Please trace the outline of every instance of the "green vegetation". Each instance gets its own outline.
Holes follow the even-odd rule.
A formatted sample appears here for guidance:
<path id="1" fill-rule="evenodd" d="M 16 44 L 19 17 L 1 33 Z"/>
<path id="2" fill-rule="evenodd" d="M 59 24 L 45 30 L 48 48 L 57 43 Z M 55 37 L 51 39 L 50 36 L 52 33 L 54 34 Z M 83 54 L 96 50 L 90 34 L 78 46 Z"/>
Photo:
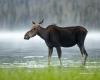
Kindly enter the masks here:
<path id="1" fill-rule="evenodd" d="M 31 69 L 25 68 L 0 68 L 0 80 L 99 80 L 100 78 L 100 69 L 93 69 L 77 68 L 68 68 L 54 67 L 50 67 L 48 68 L 40 68 L 36 69 L 36 68 Z"/>

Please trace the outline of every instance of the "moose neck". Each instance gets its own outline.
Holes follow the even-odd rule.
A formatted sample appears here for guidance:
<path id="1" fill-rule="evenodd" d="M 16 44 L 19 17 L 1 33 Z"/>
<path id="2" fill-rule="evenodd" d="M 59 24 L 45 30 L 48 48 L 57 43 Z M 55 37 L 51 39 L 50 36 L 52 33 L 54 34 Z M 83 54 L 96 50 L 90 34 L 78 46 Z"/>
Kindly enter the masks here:
<path id="1" fill-rule="evenodd" d="M 46 40 L 47 39 L 46 36 L 47 38 L 47 33 L 46 28 L 39 27 L 37 35 L 41 37 L 42 39 Z"/>

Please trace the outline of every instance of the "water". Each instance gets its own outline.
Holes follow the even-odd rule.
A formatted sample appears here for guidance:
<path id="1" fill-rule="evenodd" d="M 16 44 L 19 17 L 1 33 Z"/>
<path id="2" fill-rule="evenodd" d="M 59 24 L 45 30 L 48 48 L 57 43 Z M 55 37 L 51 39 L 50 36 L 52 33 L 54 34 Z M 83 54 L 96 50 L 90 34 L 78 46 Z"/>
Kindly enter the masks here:
<path id="1" fill-rule="evenodd" d="M 0 33 L 0 67 L 4 67 L 8 68 L 13 67 L 26 67 L 31 68 L 35 67 L 33 68 L 47 67 L 48 61 L 48 55 L 47 51 L 48 53 L 47 47 L 44 41 L 37 36 L 29 40 L 25 40 L 23 39 L 24 33 L 24 32 L 15 33 L 11 33 L 7 32 L 8 33 Z M 86 67 L 89 68 L 91 67 L 94 68 L 100 67 L 100 61 L 99 63 L 100 53 L 100 39 L 99 35 L 100 35 L 99 33 L 89 33 L 87 37 L 86 38 L 85 44 L 86 48 L 87 51 L 89 55 L 87 65 Z M 63 66 L 68 67 L 77 67 L 81 65 L 81 57 L 80 57 L 81 55 L 78 47 L 76 46 L 69 48 L 62 48 L 62 52 L 63 52 L 62 56 L 62 60 Z M 54 50 L 51 61 L 51 65 L 54 66 L 59 66 L 59 62 L 55 48 Z"/>

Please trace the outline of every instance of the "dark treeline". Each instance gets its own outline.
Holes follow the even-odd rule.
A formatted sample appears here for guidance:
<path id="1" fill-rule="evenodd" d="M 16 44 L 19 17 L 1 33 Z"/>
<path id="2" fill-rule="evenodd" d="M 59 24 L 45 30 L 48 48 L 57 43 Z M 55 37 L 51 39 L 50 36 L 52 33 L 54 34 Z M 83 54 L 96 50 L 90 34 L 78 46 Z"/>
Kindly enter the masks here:
<path id="1" fill-rule="evenodd" d="M 0 26 L 1 30 L 4 29 L 10 29 L 8 30 L 16 29 L 17 26 L 17 29 L 23 28 L 23 26 L 24 26 L 31 23 L 32 20 L 38 21 L 42 19 L 43 17 L 45 20 L 45 24 L 58 23 L 63 26 L 68 25 L 76 25 L 74 24 L 84 25 L 88 28 L 93 29 L 100 29 L 100 0 L 0 0 Z"/>

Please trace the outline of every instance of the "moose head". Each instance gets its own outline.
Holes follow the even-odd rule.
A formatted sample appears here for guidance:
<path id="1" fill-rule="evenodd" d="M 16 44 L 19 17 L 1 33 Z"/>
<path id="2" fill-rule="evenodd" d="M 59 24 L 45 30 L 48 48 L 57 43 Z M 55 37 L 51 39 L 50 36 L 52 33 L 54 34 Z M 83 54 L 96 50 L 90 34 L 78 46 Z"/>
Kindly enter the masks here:
<path id="1" fill-rule="evenodd" d="M 38 23 L 34 23 L 36 22 L 32 21 L 32 26 L 31 30 L 30 30 L 27 32 L 26 33 L 24 36 L 24 39 L 28 40 L 33 37 L 36 36 L 39 29 L 41 23 L 42 24 L 44 20 L 44 19 Z"/>

